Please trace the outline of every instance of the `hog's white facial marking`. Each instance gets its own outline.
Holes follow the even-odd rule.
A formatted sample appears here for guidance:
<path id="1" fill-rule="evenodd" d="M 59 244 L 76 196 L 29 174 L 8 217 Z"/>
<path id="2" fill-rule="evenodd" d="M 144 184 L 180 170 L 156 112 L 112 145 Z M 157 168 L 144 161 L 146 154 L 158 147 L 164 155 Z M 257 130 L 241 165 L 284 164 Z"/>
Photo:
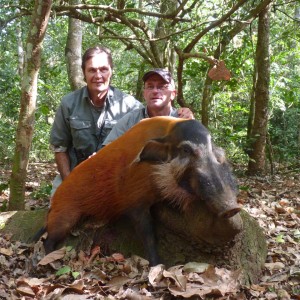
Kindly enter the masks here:
<path id="1" fill-rule="evenodd" d="M 199 160 L 199 155 L 201 155 L 201 162 L 206 160 L 208 160 L 204 158 L 211 154 L 211 149 L 208 149 L 206 145 L 196 145 L 190 142 L 182 142 L 178 148 L 188 145 L 193 153 L 184 153 L 187 154 L 183 156 L 178 154 L 175 158 L 168 162 L 154 166 L 153 178 L 163 198 L 167 199 L 176 205 L 180 206 L 184 210 L 188 207 L 191 202 L 198 198 L 189 192 L 178 184 L 180 179 L 186 170 L 186 169 L 191 167 L 191 163 L 194 161 Z M 196 164 L 194 167 L 197 168 Z"/>
<path id="2" fill-rule="evenodd" d="M 208 185 L 214 182 L 210 177 L 212 170 L 212 164 L 219 165 L 225 162 L 225 157 L 223 149 L 217 147 L 217 155 L 215 155 L 216 148 L 213 150 L 210 136 L 208 137 L 207 145 L 198 145 L 188 141 L 184 141 L 179 144 L 177 148 L 178 150 L 177 156 L 168 162 L 153 166 L 154 169 L 153 176 L 155 183 L 162 197 L 181 207 L 184 211 L 188 207 L 191 202 L 199 198 L 196 191 L 200 174 L 204 175 L 203 178 L 207 177 L 207 180 L 201 183 L 207 182 Z M 188 185 L 190 186 L 190 190 L 178 183 L 188 174 L 184 174 L 187 170 L 191 170 L 187 172 L 193 172 L 192 179 L 188 179 Z M 221 178 L 217 182 L 220 184 L 219 189 L 225 191 L 225 187 L 226 183 Z M 218 175 L 215 172 L 214 176 Z"/>

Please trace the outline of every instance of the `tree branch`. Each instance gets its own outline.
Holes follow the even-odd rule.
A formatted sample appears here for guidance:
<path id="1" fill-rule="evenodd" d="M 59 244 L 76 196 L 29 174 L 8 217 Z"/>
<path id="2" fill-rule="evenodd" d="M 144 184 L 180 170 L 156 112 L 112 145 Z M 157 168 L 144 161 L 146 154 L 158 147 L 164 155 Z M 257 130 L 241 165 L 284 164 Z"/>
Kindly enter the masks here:
<path id="1" fill-rule="evenodd" d="M 27 15 L 27 16 L 31 15 L 31 12 L 27 11 L 29 10 L 24 10 L 22 9 L 23 10 L 11 16 L 6 19 L 0 19 L 0 30 L 4 29 L 8 24 L 14 20 L 22 17 Z M 17 8 L 15 9 L 20 9 L 20 8 L 15 7 Z M 1 6 L 0 8 L 2 8 Z M 8 8 L 7 6 L 6 8 Z"/>
<path id="2" fill-rule="evenodd" d="M 151 66 L 152 62 L 148 55 L 148 52 L 143 52 L 136 44 L 131 42 L 131 41 L 137 40 L 136 38 L 124 37 L 120 36 L 109 28 L 104 27 L 105 31 L 112 35 L 108 36 L 107 35 L 104 37 L 102 38 L 109 39 L 115 39 L 119 40 L 129 49 L 135 49 L 140 56 L 148 63 L 149 63 Z M 139 41 L 141 42 L 140 38 Z M 130 42 L 128 42 L 129 40 Z"/>
<path id="3" fill-rule="evenodd" d="M 296 22 L 300 23 L 300 20 L 291 16 L 285 12 L 280 9 L 277 8 L 276 10 L 280 12 L 292 20 Z"/>
<path id="4" fill-rule="evenodd" d="M 102 5 L 101 5 L 100 5 L 78 4 L 80 5 L 57 6 L 53 6 L 53 11 L 67 15 L 68 10 L 69 11 L 80 10 L 99 10 L 111 13 L 117 15 L 123 15 L 127 13 L 138 13 L 136 14 L 147 16 L 160 18 L 165 19 L 169 19 L 184 22 L 191 22 L 191 20 L 182 18 L 176 16 L 176 14 L 177 10 L 175 13 L 167 14 L 158 13 L 154 12 L 146 11 L 140 9 L 132 8 L 120 9 L 116 9 L 110 6 Z"/>
<path id="5" fill-rule="evenodd" d="M 264 0 L 255 8 L 251 10 L 251 11 L 246 17 L 245 15 L 244 21 L 239 21 L 235 27 L 227 33 L 226 38 L 221 40 L 214 53 L 214 57 L 218 59 L 225 48 L 231 41 L 233 38 L 235 36 L 251 23 L 265 7 L 266 7 L 274 0 Z"/>
<path id="6" fill-rule="evenodd" d="M 197 34 L 193 40 L 187 45 L 183 51 L 188 53 L 189 52 L 193 49 L 197 42 L 208 32 L 213 28 L 217 27 L 218 26 L 228 19 L 229 19 L 230 16 L 244 4 L 248 0 L 240 0 L 237 4 L 232 7 L 229 11 L 218 20 L 217 20 L 213 22 L 203 30 Z"/>

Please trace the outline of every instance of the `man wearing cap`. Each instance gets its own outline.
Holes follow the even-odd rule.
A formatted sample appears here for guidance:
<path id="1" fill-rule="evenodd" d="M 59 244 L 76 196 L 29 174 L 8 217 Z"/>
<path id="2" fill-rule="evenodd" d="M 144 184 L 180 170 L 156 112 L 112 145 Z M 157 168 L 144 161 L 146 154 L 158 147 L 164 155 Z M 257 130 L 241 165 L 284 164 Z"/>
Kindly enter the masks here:
<path id="1" fill-rule="evenodd" d="M 176 92 L 175 83 L 169 71 L 162 69 L 154 69 L 144 74 L 143 78 L 144 86 L 143 95 L 146 103 L 146 107 L 140 108 L 132 111 L 128 113 L 118 121 L 102 144 L 104 146 L 108 144 L 120 136 L 137 123 L 143 119 L 158 116 L 170 116 L 189 119 L 194 119 L 192 112 L 187 108 L 181 108 L 177 109 L 172 106 L 172 102 L 176 96 Z"/>

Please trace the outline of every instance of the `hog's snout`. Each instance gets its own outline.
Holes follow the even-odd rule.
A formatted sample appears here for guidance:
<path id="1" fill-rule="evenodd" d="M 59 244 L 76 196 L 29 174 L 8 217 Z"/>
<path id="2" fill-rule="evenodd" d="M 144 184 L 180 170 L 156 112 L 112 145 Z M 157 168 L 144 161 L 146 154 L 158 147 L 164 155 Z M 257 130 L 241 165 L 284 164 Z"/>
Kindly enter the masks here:
<path id="1" fill-rule="evenodd" d="M 195 174 L 192 179 L 192 185 L 199 199 L 203 200 L 211 211 L 215 213 L 218 217 L 225 218 L 231 218 L 236 214 L 240 212 L 241 208 L 237 201 L 236 194 L 237 196 L 237 188 L 235 180 L 227 164 L 218 164 L 211 162 L 207 164 L 205 169 L 199 167 L 194 174 Z"/>
<path id="2" fill-rule="evenodd" d="M 241 208 L 242 207 L 236 206 L 238 207 L 232 208 L 231 209 L 224 212 L 219 213 L 218 217 L 226 218 L 230 218 L 234 216 L 235 215 L 240 212 Z"/>

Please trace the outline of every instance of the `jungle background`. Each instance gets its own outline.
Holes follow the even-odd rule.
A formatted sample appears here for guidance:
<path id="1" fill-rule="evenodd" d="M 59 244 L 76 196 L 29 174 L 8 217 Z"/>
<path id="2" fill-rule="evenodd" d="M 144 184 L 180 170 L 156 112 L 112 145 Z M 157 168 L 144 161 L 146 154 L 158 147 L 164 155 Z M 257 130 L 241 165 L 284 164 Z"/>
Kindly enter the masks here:
<path id="1" fill-rule="evenodd" d="M 293 244 L 291 256 L 276 258 L 272 262 L 281 261 L 284 265 L 288 260 L 293 267 L 299 260 L 299 214 L 300 100 L 300 40 L 300 1 L 276 0 L 205 1 L 175 0 L 153 1 L 66 1 L 16 1 L 2 0 L 0 6 L 0 48 L 0 99 L 0 153 L 1 175 L 0 180 L 1 210 L 30 209 L 47 204 L 55 169 L 53 162 L 53 154 L 49 149 L 49 134 L 55 113 L 62 96 L 83 84 L 78 62 L 84 50 L 95 45 L 105 45 L 112 50 L 114 62 L 113 85 L 141 100 L 141 75 L 152 67 L 168 67 L 177 79 L 178 95 L 176 106 L 188 106 L 193 110 L 195 117 L 208 127 L 216 143 L 224 148 L 240 181 L 241 194 L 246 207 L 256 216 L 262 210 L 272 216 L 272 222 L 262 224 L 273 237 L 270 246 Z M 34 41 L 33 21 L 39 18 L 39 8 L 44 6 L 47 26 L 44 37 Z M 287 281 L 291 277 L 285 277 L 278 285 L 288 286 L 288 297 L 297 297 L 300 291 Z M 29 78 L 33 69 L 38 74 L 36 83 Z M 213 77 L 209 71 L 213 68 L 219 70 L 218 77 Z M 29 93 L 27 87 L 36 85 L 37 92 Z M 281 223 L 293 219 L 292 226 Z M 279 223 L 285 229 L 281 231 L 276 229 Z M 35 45 L 43 51 L 33 51 Z M 258 290 L 256 296 L 267 292 Z M 30 60 L 37 55 L 37 63 Z M 276 266 L 278 271 L 287 266 Z M 281 221 L 274 221 L 276 215 Z M 299 276 L 299 270 L 292 277 Z"/>

